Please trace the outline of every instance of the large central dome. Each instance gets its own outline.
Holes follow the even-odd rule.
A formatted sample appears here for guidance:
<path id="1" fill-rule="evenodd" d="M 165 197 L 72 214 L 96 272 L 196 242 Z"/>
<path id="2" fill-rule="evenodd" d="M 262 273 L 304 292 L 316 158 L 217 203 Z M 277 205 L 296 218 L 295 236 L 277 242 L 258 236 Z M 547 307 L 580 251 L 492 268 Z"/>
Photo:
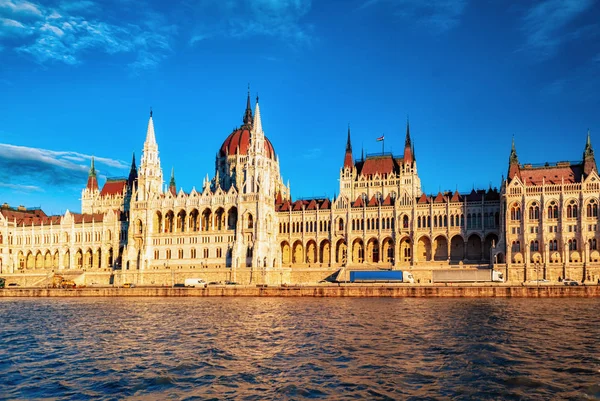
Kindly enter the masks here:
<path id="1" fill-rule="evenodd" d="M 239 155 L 247 155 L 250 144 L 250 126 L 245 125 L 233 131 L 224 141 L 220 149 L 220 156 L 235 156 L 238 148 L 239 148 Z M 274 148 L 268 138 L 265 135 L 265 152 L 266 156 L 274 160 L 275 156 Z"/>
<path id="2" fill-rule="evenodd" d="M 246 109 L 243 118 L 243 125 L 239 128 L 235 129 L 224 141 L 220 149 L 219 156 L 234 156 L 238 150 L 240 155 L 247 155 L 250 144 L 251 132 L 254 122 L 254 118 L 250 103 L 250 93 L 248 93 Z M 265 135 L 265 155 L 275 161 L 275 154 L 273 146 Z M 257 108 L 258 106 L 258 96 L 257 98 Z M 257 116 L 258 120 L 261 117 Z"/>

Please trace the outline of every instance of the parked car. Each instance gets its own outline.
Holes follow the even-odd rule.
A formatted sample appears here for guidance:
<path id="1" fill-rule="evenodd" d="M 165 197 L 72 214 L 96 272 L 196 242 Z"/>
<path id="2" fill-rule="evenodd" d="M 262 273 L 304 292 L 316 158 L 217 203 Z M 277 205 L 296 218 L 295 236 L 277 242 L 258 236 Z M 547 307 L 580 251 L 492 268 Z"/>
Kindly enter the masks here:
<path id="1" fill-rule="evenodd" d="M 20 285 L 17 283 L 10 283 L 6 286 L 11 287 L 17 287 Z"/>
<path id="2" fill-rule="evenodd" d="M 566 278 L 563 280 L 563 284 L 566 286 L 577 286 L 580 284 L 576 281 L 568 278 Z"/>
<path id="3" fill-rule="evenodd" d="M 134 288 L 137 286 L 133 283 L 124 283 L 123 286 L 123 288 Z"/>

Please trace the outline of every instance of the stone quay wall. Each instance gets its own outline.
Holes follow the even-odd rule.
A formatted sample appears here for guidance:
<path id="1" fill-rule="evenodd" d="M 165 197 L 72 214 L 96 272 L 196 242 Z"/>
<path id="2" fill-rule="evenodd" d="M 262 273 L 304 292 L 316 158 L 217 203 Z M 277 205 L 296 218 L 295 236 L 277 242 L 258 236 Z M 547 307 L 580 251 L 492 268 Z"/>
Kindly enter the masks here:
<path id="1" fill-rule="evenodd" d="M 69 289 L 24 288 L 13 288 L 0 290 L 0 297 L 4 298 L 21 297 L 225 297 L 229 296 L 238 297 L 392 297 L 396 298 L 409 297 L 454 297 L 467 298 L 486 297 L 509 298 L 545 298 L 568 297 L 600 297 L 600 286 L 562 286 L 558 285 L 542 286 L 472 285 L 417 285 L 399 284 L 393 285 L 371 284 L 351 284 L 329 285 L 295 286 L 274 286 L 210 285 L 205 288 L 141 287 L 130 288 L 112 287 L 92 287 Z"/>

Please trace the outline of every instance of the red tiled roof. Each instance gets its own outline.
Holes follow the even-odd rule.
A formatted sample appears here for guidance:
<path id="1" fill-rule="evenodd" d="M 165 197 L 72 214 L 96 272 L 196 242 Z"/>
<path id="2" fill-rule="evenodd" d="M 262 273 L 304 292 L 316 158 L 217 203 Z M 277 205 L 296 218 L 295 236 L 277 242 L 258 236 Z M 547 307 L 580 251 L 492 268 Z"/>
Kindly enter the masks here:
<path id="1" fill-rule="evenodd" d="M 317 203 L 314 199 L 310 201 L 306 209 L 309 210 L 316 210 L 317 208 Z"/>
<path id="2" fill-rule="evenodd" d="M 118 195 L 123 195 L 125 186 L 127 185 L 127 179 L 122 179 L 114 180 L 108 179 L 105 183 L 100 194 L 101 196 Z"/>
<path id="3" fill-rule="evenodd" d="M 417 203 L 421 204 L 425 204 L 429 203 L 429 200 L 427 196 L 423 193 L 420 198 L 419 198 Z"/>
<path id="4" fill-rule="evenodd" d="M 302 206 L 305 205 L 305 202 L 301 200 L 298 200 L 293 203 L 293 211 L 300 211 L 302 210 Z"/>
<path id="5" fill-rule="evenodd" d="M 389 174 L 398 171 L 398 166 L 396 160 L 391 156 L 379 156 L 367 158 L 362 164 L 359 174 L 367 176 L 369 175 L 373 175 L 377 173 L 382 174 Z M 357 168 L 359 167 L 357 163 Z"/>
<path id="6" fill-rule="evenodd" d="M 544 182 L 547 184 L 561 184 L 564 178 L 564 183 L 570 183 L 581 182 L 583 172 L 583 168 L 581 164 L 575 165 L 568 165 L 537 167 L 521 167 L 520 172 L 521 180 L 526 182 L 529 185 L 540 185 Z"/>
<path id="7" fill-rule="evenodd" d="M 74 219 L 75 224 L 98 222 L 102 222 L 103 220 L 104 214 L 102 213 L 87 214 L 71 213 Z"/>
<path id="8" fill-rule="evenodd" d="M 247 155 L 250 144 L 250 137 L 251 135 L 248 127 L 244 125 L 244 127 L 234 130 L 224 141 L 220 149 L 220 154 L 232 156 L 235 155 L 239 145 L 239 151 L 241 155 Z M 266 154 L 270 159 L 275 159 L 275 155 L 274 148 L 269 140 L 265 135 L 265 148 Z"/>
<path id="9" fill-rule="evenodd" d="M 60 224 L 61 216 L 48 216 L 40 209 L 20 210 L 9 208 L 1 208 L 0 212 L 10 223 L 15 222 L 19 225 L 33 226 L 56 224 Z"/>
<path id="10" fill-rule="evenodd" d="M 462 196 L 458 193 L 457 189 L 453 195 L 452 194 L 451 202 L 462 202 Z"/>
<path id="11" fill-rule="evenodd" d="M 331 207 L 331 203 L 328 198 L 325 198 L 321 204 L 320 207 L 320 209 L 330 209 Z"/>
<path id="12" fill-rule="evenodd" d="M 438 193 L 434 200 L 434 203 L 443 203 L 447 200 L 446 199 L 442 194 L 443 193 L 439 192 Z"/>
<path id="13" fill-rule="evenodd" d="M 368 203 L 367 207 L 368 206 L 376 206 L 378 205 L 378 201 L 376 197 L 374 196 L 373 196 Z"/>
<path id="14" fill-rule="evenodd" d="M 362 196 L 359 195 L 359 196 L 352 205 L 352 207 L 362 207 L 364 205 L 363 201 Z"/>
<path id="15" fill-rule="evenodd" d="M 391 206 L 393 204 L 391 198 L 390 194 L 388 194 L 386 198 L 384 200 L 382 204 L 382 206 Z"/>
<path id="16" fill-rule="evenodd" d="M 466 194 L 466 199 L 468 202 L 472 202 L 481 201 L 483 198 L 484 193 L 485 195 L 485 190 L 479 190 L 475 191 L 475 189 L 472 189 L 471 193 L 467 195 Z"/>

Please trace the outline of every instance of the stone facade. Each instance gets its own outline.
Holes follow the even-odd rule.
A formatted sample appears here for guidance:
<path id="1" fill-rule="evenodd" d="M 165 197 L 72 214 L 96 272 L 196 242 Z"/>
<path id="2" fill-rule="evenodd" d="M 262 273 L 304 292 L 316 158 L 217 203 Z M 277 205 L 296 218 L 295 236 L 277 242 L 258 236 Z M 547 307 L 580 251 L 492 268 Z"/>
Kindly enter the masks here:
<path id="1" fill-rule="evenodd" d="M 504 269 L 509 280 L 520 281 L 542 278 L 596 279 L 600 274 L 598 269 L 597 228 L 600 185 L 589 137 L 582 163 L 537 167 L 519 164 L 514 146 L 510 157 L 508 179 L 502 181 L 501 189 L 473 190 L 466 194 L 447 192 L 430 195 L 423 194 L 408 121 L 402 155 L 383 153 L 353 156 L 350 129 L 348 131 L 338 194 L 334 199 L 292 199 L 288 185 L 283 183 L 276 152 L 263 130 L 258 100 L 252 113 L 249 95 L 240 128 L 234 129 L 217 152 L 214 177 L 206 176 L 200 189 L 177 190 L 174 173 L 165 187 L 152 112 L 150 116 L 139 169 L 134 156 L 128 178 L 110 179 L 99 189 L 93 159 L 86 187 L 82 191 L 82 214 L 68 212 L 61 216 L 47 216 L 42 211 L 2 206 L 0 217 L 0 271 L 4 273 L 33 274 L 43 272 L 118 272 L 124 281 L 131 276 L 137 281 L 161 285 L 173 280 L 172 270 L 189 277 L 205 275 L 220 281 L 260 283 L 308 282 L 326 278 L 343 268 L 411 269 L 427 281 L 431 270 L 439 267 L 482 266 Z"/>

